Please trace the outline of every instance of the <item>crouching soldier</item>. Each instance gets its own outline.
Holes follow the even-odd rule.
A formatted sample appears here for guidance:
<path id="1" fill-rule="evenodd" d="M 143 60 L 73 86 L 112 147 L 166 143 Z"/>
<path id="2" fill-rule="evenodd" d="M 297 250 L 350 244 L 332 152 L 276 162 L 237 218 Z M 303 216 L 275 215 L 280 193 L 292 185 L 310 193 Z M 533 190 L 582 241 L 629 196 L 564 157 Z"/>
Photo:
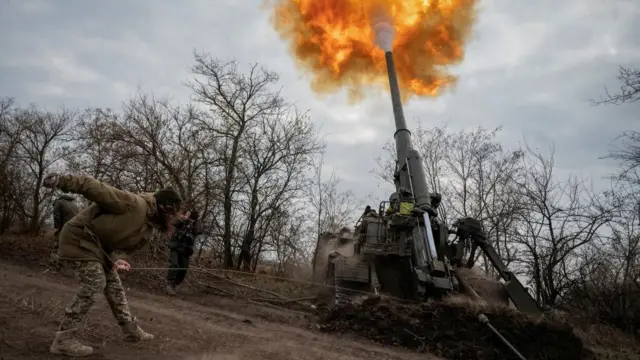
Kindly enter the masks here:
<path id="1" fill-rule="evenodd" d="M 52 252 L 50 256 L 49 265 L 50 269 L 55 270 L 59 270 L 58 255 L 58 245 L 60 232 L 64 224 L 65 224 L 80 211 L 74 202 L 75 198 L 68 195 L 62 195 L 55 200 L 53 204 L 53 213 L 55 233 L 54 234 L 54 242 Z"/>
<path id="2" fill-rule="evenodd" d="M 92 355 L 93 348 L 80 343 L 76 336 L 79 326 L 85 324 L 88 312 L 100 294 L 104 295 L 116 320 L 121 327 L 127 341 L 138 341 L 151 340 L 155 337 L 139 328 L 131 312 L 117 271 L 130 271 L 130 264 L 122 257 L 144 246 L 152 236 L 154 228 L 167 232 L 181 203 L 180 195 L 171 188 L 161 190 L 155 193 L 134 194 L 114 188 L 90 177 L 69 175 L 63 177 L 53 173 L 45 178 L 42 186 L 82 195 L 94 204 L 79 213 L 63 226 L 59 238 L 59 260 L 75 271 L 81 286 L 67 309 L 50 348 L 51 353 L 78 357 Z"/>
<path id="3" fill-rule="evenodd" d="M 167 283 L 166 292 L 170 295 L 175 295 L 177 286 L 181 284 L 186 276 L 190 258 L 193 253 L 193 249 L 196 237 L 204 232 L 198 213 L 194 210 L 184 216 L 184 218 L 175 225 L 175 231 L 170 239 L 168 244 L 169 250 L 169 268 L 167 276 Z"/>

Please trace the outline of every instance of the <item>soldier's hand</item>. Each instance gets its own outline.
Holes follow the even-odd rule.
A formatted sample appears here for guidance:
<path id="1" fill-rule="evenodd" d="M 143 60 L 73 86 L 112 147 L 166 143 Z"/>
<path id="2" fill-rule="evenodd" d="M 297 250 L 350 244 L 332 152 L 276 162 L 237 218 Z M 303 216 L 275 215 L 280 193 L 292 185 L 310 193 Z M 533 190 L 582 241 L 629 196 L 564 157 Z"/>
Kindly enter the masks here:
<path id="1" fill-rule="evenodd" d="M 59 180 L 59 175 L 55 173 L 53 173 L 48 175 L 43 179 L 42 186 L 44 187 L 53 189 L 57 187 Z"/>
<path id="2" fill-rule="evenodd" d="M 132 269 L 131 268 L 130 264 L 127 261 L 120 259 L 119 259 L 115 261 L 113 265 L 113 271 L 126 272 Z"/>

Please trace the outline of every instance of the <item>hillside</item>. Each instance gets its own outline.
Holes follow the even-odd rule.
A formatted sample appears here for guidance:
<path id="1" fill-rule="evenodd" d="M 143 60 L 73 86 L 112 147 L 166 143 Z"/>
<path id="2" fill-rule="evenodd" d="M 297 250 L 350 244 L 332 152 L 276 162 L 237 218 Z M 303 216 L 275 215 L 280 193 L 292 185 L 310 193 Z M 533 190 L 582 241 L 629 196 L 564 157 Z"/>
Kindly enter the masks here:
<path id="1" fill-rule="evenodd" d="M 119 340 L 119 331 L 104 299 L 99 300 L 81 337 L 97 349 L 93 359 L 270 359 L 440 359 L 424 352 L 455 343 L 456 329 L 433 326 L 402 333 L 403 324 L 395 306 L 383 316 L 388 329 L 378 328 L 380 311 L 344 309 L 338 314 L 321 314 L 323 326 L 318 326 L 318 315 L 311 305 L 310 295 L 314 290 L 307 285 L 279 280 L 264 275 L 260 281 L 246 275 L 224 276 L 196 269 L 188 276 L 188 284 L 176 298 L 170 298 L 160 292 L 164 273 L 160 270 L 139 270 L 123 276 L 132 308 L 144 328 L 157 336 L 155 341 L 147 344 L 133 345 Z M 44 271 L 42 250 L 45 246 L 40 239 L 20 239 L 3 237 L 0 242 L 0 278 L 2 282 L 0 322 L 0 359 L 57 359 L 47 352 L 65 305 L 73 296 L 77 283 L 71 276 Z M 616 340 L 612 334 L 600 337 L 600 344 L 591 343 L 587 346 L 596 352 L 595 356 L 566 357 L 573 344 L 557 350 L 558 339 L 539 352 L 538 359 L 576 358 L 637 359 L 638 350 L 629 339 L 621 336 Z M 439 351 L 449 358 L 468 358 L 468 352 L 474 345 L 479 359 L 508 358 L 508 352 L 486 332 L 460 342 L 460 355 L 456 356 L 452 351 Z M 420 330 L 431 335 L 437 344 L 416 346 L 415 338 Z M 585 340 L 594 339 L 593 333 L 579 332 Z M 448 322 L 444 312 L 437 321 Z M 485 351 L 489 347 L 498 347 L 498 351 Z M 459 324 L 464 315 L 453 320 Z M 406 338 L 396 342 L 388 339 Z M 510 331 L 502 326 L 501 331 Z"/>

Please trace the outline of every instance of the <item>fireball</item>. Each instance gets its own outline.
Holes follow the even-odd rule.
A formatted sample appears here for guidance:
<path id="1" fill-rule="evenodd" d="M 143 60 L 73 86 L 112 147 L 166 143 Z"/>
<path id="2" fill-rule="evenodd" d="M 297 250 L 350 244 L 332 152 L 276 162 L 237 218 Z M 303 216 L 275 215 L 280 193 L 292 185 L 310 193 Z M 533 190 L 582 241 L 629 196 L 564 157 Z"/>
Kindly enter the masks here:
<path id="1" fill-rule="evenodd" d="M 312 76 L 311 87 L 317 93 L 332 93 L 347 88 L 351 102 L 359 100 L 367 89 L 388 87 L 384 51 L 393 51 L 401 91 L 404 101 L 413 96 L 432 97 L 439 95 L 443 89 L 455 86 L 458 77 L 447 71 L 448 66 L 460 63 L 464 57 L 464 47 L 471 34 L 476 15 L 476 0 L 274 0 L 270 5 L 271 12 L 271 23 L 282 39 L 290 45 L 290 49 L 300 67 Z"/>

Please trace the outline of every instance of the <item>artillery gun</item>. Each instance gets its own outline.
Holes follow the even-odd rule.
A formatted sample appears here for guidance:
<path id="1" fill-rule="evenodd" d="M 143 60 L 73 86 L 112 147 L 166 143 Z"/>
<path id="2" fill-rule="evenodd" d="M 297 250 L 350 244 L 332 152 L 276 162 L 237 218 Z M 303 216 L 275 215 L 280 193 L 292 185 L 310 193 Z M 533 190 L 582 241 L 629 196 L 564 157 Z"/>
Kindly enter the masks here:
<path id="1" fill-rule="evenodd" d="M 472 268 L 477 249 L 481 250 L 504 280 L 504 284 L 493 280 L 487 280 L 504 290 L 514 305 L 522 311 L 537 316 L 542 310 L 513 273 L 508 270 L 494 249 L 487 241 L 481 222 L 470 217 L 459 219 L 449 229 L 438 216 L 437 211 L 442 195 L 429 192 L 419 153 L 411 145 L 411 134 L 407 127 L 403 112 L 392 52 L 386 50 L 385 55 L 396 129 L 394 136 L 397 156 L 394 180 L 396 190 L 388 200 L 380 203 L 377 211 L 368 206 L 356 224 L 354 233 L 347 235 L 343 233 L 329 242 L 319 243 L 319 247 L 333 248 L 328 257 L 315 262 L 323 264 L 326 284 L 333 285 L 328 302 L 330 306 L 346 301 L 351 301 L 354 295 L 361 293 L 385 294 L 402 299 L 421 301 L 451 293 L 465 293 L 477 300 L 481 299 L 477 292 L 460 276 L 461 268 Z M 328 251 L 319 251 L 318 256 L 325 256 Z M 456 235 L 450 241 L 450 235 Z"/>

